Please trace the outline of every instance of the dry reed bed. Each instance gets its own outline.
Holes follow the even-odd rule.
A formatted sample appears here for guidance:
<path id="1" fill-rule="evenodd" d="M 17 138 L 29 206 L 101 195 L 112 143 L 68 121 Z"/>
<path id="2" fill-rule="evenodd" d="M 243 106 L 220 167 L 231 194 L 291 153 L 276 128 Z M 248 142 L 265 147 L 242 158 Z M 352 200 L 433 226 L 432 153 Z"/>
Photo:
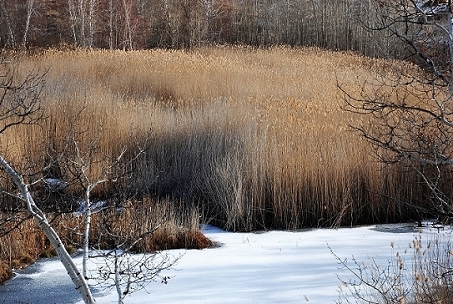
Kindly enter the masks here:
<path id="1" fill-rule="evenodd" d="M 82 150 L 96 142 L 96 152 L 92 157 L 102 159 L 107 154 L 112 160 L 123 147 L 145 147 L 146 152 L 134 166 L 134 175 L 124 186 L 127 191 L 179 201 L 199 208 L 207 220 L 212 220 L 231 230 L 248 230 L 266 228 L 292 229 L 309 226 L 349 225 L 367 222 L 401 220 L 405 212 L 402 206 L 374 193 L 385 193 L 403 200 L 418 196 L 418 191 L 407 181 L 409 177 L 392 168 L 385 168 L 375 161 L 367 144 L 347 127 L 363 118 L 341 110 L 342 101 L 337 86 L 337 80 L 353 91 L 360 90 L 361 81 L 373 76 L 373 69 L 387 69 L 391 63 L 350 54 L 308 49 L 294 49 L 283 47 L 263 49 L 219 47 L 197 49 L 189 52 L 160 50 L 126 52 L 116 51 L 67 51 L 49 50 L 44 53 L 21 58 L 18 68 L 24 72 L 31 69 L 48 70 L 46 77 L 47 83 L 43 97 L 47 119 L 39 125 L 23 127 L 8 134 L 1 144 L 3 151 L 19 165 L 26 155 L 40 165 L 45 161 L 41 150 L 51 145 L 55 151 L 61 149 L 62 141 L 70 134 L 75 134 Z M 102 162 L 92 168 L 93 174 L 102 170 Z"/>
<path id="2" fill-rule="evenodd" d="M 92 219 L 93 223 L 90 233 L 91 246 L 99 249 L 114 248 L 120 244 L 130 244 L 134 242 L 140 237 L 144 236 L 142 240 L 132 247 L 133 252 L 147 252 L 177 248 L 200 249 L 213 246 L 212 242 L 199 231 L 199 216 L 195 210 L 181 211 L 186 208 L 164 201 L 159 202 L 149 199 L 145 199 L 139 202 L 127 202 L 123 204 L 122 211 L 118 212 L 115 204 L 111 204 L 110 208 L 94 214 Z M 29 218 L 19 224 L 21 218 L 26 219 L 27 214 L 18 214 L 17 221 L 10 222 L 10 226 L 4 224 L 1 229 L 9 229 L 14 225 L 18 225 L 16 229 L 0 238 L 0 283 L 12 276 L 12 269 L 17 269 L 29 265 L 39 257 L 51 257 L 57 254 L 34 220 Z M 69 252 L 74 253 L 76 248 L 80 248 L 82 244 L 82 234 L 85 217 L 75 214 L 49 214 L 49 218 L 60 237 L 66 245 Z M 3 214 L 0 220 L 4 219 Z M 148 234 L 151 230 L 154 233 Z"/>

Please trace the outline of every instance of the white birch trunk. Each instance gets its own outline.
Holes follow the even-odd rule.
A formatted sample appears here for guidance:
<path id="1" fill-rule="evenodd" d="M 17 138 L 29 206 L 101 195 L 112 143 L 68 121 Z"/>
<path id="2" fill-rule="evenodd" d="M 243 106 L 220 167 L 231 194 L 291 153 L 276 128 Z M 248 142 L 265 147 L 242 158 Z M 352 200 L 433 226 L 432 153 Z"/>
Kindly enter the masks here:
<path id="1" fill-rule="evenodd" d="M 109 0 L 109 46 L 110 50 L 113 50 L 114 47 L 113 42 L 113 19 L 114 15 L 113 6 L 113 0 Z"/>
<path id="2" fill-rule="evenodd" d="M 88 28 L 89 32 L 88 43 L 88 47 L 91 48 L 93 47 L 94 43 L 94 39 L 95 19 L 95 9 L 96 1 L 94 0 L 90 0 L 89 4 L 88 21 L 89 23 Z"/>
<path id="3" fill-rule="evenodd" d="M 123 4 L 125 21 L 125 41 L 127 45 L 128 50 L 133 50 L 132 32 L 131 23 L 131 6 L 130 8 L 125 0 L 122 1 Z"/>
<path id="4" fill-rule="evenodd" d="M 120 273 L 120 266 L 119 264 L 120 262 L 116 252 L 115 253 L 115 260 L 114 264 L 115 276 L 115 286 L 118 298 L 118 304 L 123 304 L 123 294 L 121 288 L 121 277 L 119 271 Z"/>
<path id="5" fill-rule="evenodd" d="M 22 178 L 9 164 L 1 155 L 0 157 L 0 166 L 8 175 L 19 189 L 21 197 L 26 203 L 28 212 L 31 214 L 38 224 L 55 249 L 61 261 L 77 290 L 85 303 L 90 304 L 95 303 L 95 301 L 90 290 L 87 282 L 78 269 L 55 230 L 50 225 L 42 211 L 38 208 L 33 199 L 27 185 Z"/>
<path id="6" fill-rule="evenodd" d="M 75 6 L 73 0 L 68 0 L 68 8 L 70 19 L 71 28 L 74 42 L 75 45 L 79 44 L 78 43 L 77 31 L 76 27 L 77 17 Z"/>
<path id="7" fill-rule="evenodd" d="M 22 46 L 25 47 L 26 47 L 28 39 L 28 35 L 30 24 L 31 17 L 33 13 L 34 5 L 34 0 L 28 0 L 27 3 L 27 11 L 25 27 L 23 36 L 22 41 Z"/>
<path id="8" fill-rule="evenodd" d="M 91 221 L 91 209 L 90 194 L 91 190 L 89 185 L 86 191 L 85 204 L 84 210 L 85 218 L 85 224 L 83 236 L 83 258 L 82 267 L 83 277 L 87 279 L 87 263 L 89 256 L 89 236 Z"/>
<path id="9" fill-rule="evenodd" d="M 78 7 L 79 13 L 78 11 L 80 22 L 80 33 L 79 31 L 80 37 L 79 39 L 81 43 L 81 46 L 85 47 L 86 45 L 85 26 L 85 7 L 84 0 L 78 0 Z"/>

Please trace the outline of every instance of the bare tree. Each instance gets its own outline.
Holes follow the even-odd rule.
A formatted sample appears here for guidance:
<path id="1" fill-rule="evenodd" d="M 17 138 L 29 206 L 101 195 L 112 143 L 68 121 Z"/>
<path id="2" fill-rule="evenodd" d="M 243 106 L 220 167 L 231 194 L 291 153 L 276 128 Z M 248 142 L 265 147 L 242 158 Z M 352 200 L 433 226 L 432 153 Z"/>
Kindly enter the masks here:
<path id="1" fill-rule="evenodd" d="M 14 31 L 12 22 L 11 17 L 11 13 L 7 6 L 5 2 L 5 0 L 1 0 L 0 3 L 0 16 L 5 20 L 8 39 L 6 45 L 12 48 L 16 47 L 16 36 Z"/>
<path id="2" fill-rule="evenodd" d="M 23 80 L 18 80 L 15 71 L 11 69 L 9 64 L 4 59 L 1 66 L 3 72 L 0 76 L 0 120 L 2 124 L 0 128 L 0 134 L 17 125 L 27 123 L 34 123 L 39 119 L 41 106 L 40 101 L 40 94 L 43 84 L 43 75 L 30 74 Z M 10 164 L 3 156 L 0 156 L 0 168 L 7 174 L 19 191 L 19 194 L 8 193 L 24 203 L 27 211 L 36 221 L 38 225 L 47 237 L 55 249 L 61 261 L 75 286 L 85 303 L 95 303 L 87 282 L 80 272 L 66 249 L 59 236 L 49 223 L 46 216 L 36 204 L 29 190 L 30 185 Z"/>
<path id="3" fill-rule="evenodd" d="M 453 179 L 453 121 L 452 48 L 453 40 L 451 0 L 445 1 L 430 1 L 401 0 L 397 1 L 377 1 L 381 11 L 380 26 L 368 28 L 372 30 L 387 30 L 409 46 L 412 52 L 407 59 L 417 63 L 417 67 L 401 62 L 390 63 L 375 80 L 364 80 L 360 93 L 352 93 L 340 85 L 345 97 L 346 110 L 366 115 L 364 124 L 351 126 L 375 147 L 377 154 L 384 163 L 395 164 L 418 174 L 420 185 L 425 187 L 426 196 L 420 199 L 428 203 L 422 205 L 406 202 L 408 206 L 416 208 L 421 213 L 437 216 L 444 219 L 453 217 L 453 193 L 450 186 Z"/>
<path id="4" fill-rule="evenodd" d="M 97 266 L 93 278 L 102 287 L 110 289 L 114 288 L 117 293 L 118 304 L 123 304 L 126 296 L 138 290 L 145 289 L 148 284 L 159 278 L 163 284 L 167 284 L 170 277 L 161 274 L 163 272 L 172 268 L 179 260 L 181 256 L 171 258 L 168 252 L 160 252 L 156 251 L 149 253 L 138 253 L 136 248 L 137 244 L 152 234 L 160 228 L 161 224 L 145 229 L 143 233 L 137 234 L 134 232 L 116 232 L 112 228 L 112 216 L 104 217 L 104 221 L 110 222 L 104 224 L 104 233 L 108 234 L 109 238 L 113 238 L 115 243 L 112 250 L 98 250 L 93 254 L 93 258 Z"/>
<path id="5" fill-rule="evenodd" d="M 109 44 L 108 42 L 109 48 L 110 50 L 114 49 L 114 16 L 115 12 L 114 9 L 114 4 L 113 0 L 109 0 L 108 8 L 108 12 L 109 18 L 108 17 L 109 39 L 108 37 Z"/>
<path id="6" fill-rule="evenodd" d="M 28 212 L 36 221 L 41 229 L 54 247 L 61 261 L 72 281 L 85 303 L 95 303 L 95 301 L 88 286 L 87 282 L 79 270 L 69 254 L 59 236 L 50 224 L 45 215 L 38 207 L 34 201 L 29 190 L 29 185 L 24 181 L 23 177 L 18 174 L 3 157 L 0 156 L 0 166 L 13 181 L 17 188 L 19 189 L 20 193 L 17 197 L 25 202 Z"/>
<path id="7" fill-rule="evenodd" d="M 92 192 L 99 186 L 105 183 L 113 181 L 119 178 L 117 175 L 117 170 L 121 163 L 123 157 L 126 152 L 125 147 L 121 152 L 110 164 L 107 164 L 101 172 L 95 173 L 94 167 L 105 160 L 94 161 L 93 153 L 96 148 L 95 142 L 89 143 L 87 151 L 81 151 L 80 146 L 77 140 L 73 137 L 72 141 L 73 147 L 73 151 L 65 162 L 74 177 L 72 182 L 83 188 L 84 192 L 82 207 L 83 208 L 82 213 L 85 219 L 85 223 L 83 231 L 83 242 L 82 246 L 83 252 L 82 270 L 84 278 L 87 278 L 87 263 L 89 256 L 90 249 L 89 245 L 92 214 L 95 208 L 94 203 L 92 200 Z"/>
<path id="8" fill-rule="evenodd" d="M 64 181 L 65 183 L 83 189 L 83 196 L 81 206 L 81 213 L 85 220 L 82 234 L 82 247 L 83 251 L 82 268 L 83 276 L 87 279 L 87 263 L 91 253 L 90 242 L 90 232 L 93 214 L 101 212 L 107 208 L 107 201 L 99 202 L 92 201 L 92 192 L 106 183 L 114 183 L 124 179 L 130 179 L 130 167 L 135 160 L 143 154 L 144 149 L 139 149 L 130 159 L 126 160 L 125 156 L 128 151 L 124 146 L 116 157 L 112 158 L 106 155 L 95 157 L 95 152 L 98 148 L 96 141 L 91 141 L 85 150 L 81 148 L 81 144 L 77 138 L 77 134 L 74 134 L 66 147 L 67 151 L 63 151 L 59 161 L 62 163 L 64 173 L 70 182 Z"/>
<path id="9" fill-rule="evenodd" d="M 167 33 L 170 37 L 171 42 L 171 46 L 172 48 L 177 47 L 179 43 L 178 36 L 178 29 L 179 17 L 174 7 L 175 6 L 171 1 L 167 0 L 162 0 L 162 9 L 164 13 L 165 17 Z"/>
<path id="10" fill-rule="evenodd" d="M 90 48 L 94 46 L 94 37 L 96 26 L 96 21 L 97 13 L 96 9 L 97 5 L 97 0 L 68 0 L 68 9 L 70 21 L 70 25 L 74 42 L 75 45 Z"/>
<path id="11" fill-rule="evenodd" d="M 1 134 L 11 127 L 21 124 L 33 124 L 41 118 L 41 108 L 39 100 L 43 85 L 43 79 L 44 75 L 35 74 L 30 72 L 26 77 L 21 80 L 17 78 L 17 71 L 15 70 L 13 62 L 9 61 L 6 59 L 0 59 L 0 132 Z"/>
<path id="12" fill-rule="evenodd" d="M 30 25 L 31 18 L 34 11 L 34 0 L 27 0 L 26 19 L 25 23 L 25 27 L 22 39 L 22 46 L 25 47 L 26 47 L 28 40 L 28 36 Z"/>
<path id="13" fill-rule="evenodd" d="M 198 44 L 205 43 L 222 42 L 222 40 L 226 34 L 232 21 L 231 19 L 230 12 L 231 5 L 228 1 L 210 0 L 200 0 L 198 3 L 200 13 L 197 16 L 197 30 L 199 38 Z"/>
<path id="14" fill-rule="evenodd" d="M 129 251 L 118 248 L 107 252 L 99 251 L 96 257 L 100 259 L 95 277 L 99 284 L 108 288 L 115 288 L 117 294 L 118 304 L 123 304 L 125 297 L 135 292 L 146 288 L 147 285 L 159 278 L 163 284 L 167 284 L 170 277 L 161 275 L 162 271 L 173 268 L 175 261 L 170 261 L 168 253 L 163 253 L 133 254 Z"/>
<path id="15" fill-rule="evenodd" d="M 88 47 L 90 47 L 90 48 L 94 46 L 94 38 L 96 22 L 96 12 L 95 7 L 96 9 L 97 0 L 91 0 L 89 1 L 88 12 Z"/>
<path id="16" fill-rule="evenodd" d="M 132 34 L 133 30 L 132 25 L 132 5 L 131 1 L 126 0 L 122 0 L 125 24 L 124 33 L 124 47 L 122 48 L 129 50 L 133 50 L 133 43 Z"/>

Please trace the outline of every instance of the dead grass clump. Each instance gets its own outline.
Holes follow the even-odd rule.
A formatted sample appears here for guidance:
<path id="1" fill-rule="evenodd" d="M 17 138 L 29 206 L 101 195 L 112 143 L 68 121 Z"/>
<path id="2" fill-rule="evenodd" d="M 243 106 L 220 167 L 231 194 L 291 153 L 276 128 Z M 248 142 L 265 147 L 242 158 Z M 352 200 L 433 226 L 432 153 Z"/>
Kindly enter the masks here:
<path id="1" fill-rule="evenodd" d="M 25 253 L 19 257 L 19 258 L 11 260 L 11 267 L 14 269 L 18 269 L 23 268 L 29 265 L 35 261 L 37 259 L 26 253 Z"/>
<path id="2" fill-rule="evenodd" d="M 12 276 L 12 270 L 9 264 L 5 262 L 0 260 L 0 283 L 1 283 L 8 279 Z"/>
<path id="3" fill-rule="evenodd" d="M 90 242 L 92 247 L 102 249 L 111 249 L 122 244 L 129 245 L 142 238 L 142 240 L 133 246 L 132 252 L 151 252 L 159 250 L 186 248 L 191 249 L 201 249 L 211 247 L 213 243 L 199 231 L 199 215 L 197 211 L 188 209 L 184 212 L 178 213 L 177 210 L 183 210 L 183 206 L 165 201 L 159 202 L 152 199 L 145 199 L 141 201 L 128 202 L 121 207 L 112 202 L 109 209 L 93 214 Z M 29 265 L 39 257 L 43 258 L 54 257 L 56 253 L 33 219 L 28 219 L 10 233 L 0 238 L 0 270 L 7 280 L 11 274 L 11 269 L 18 269 Z M 77 214 L 47 214 L 70 253 L 74 253 L 76 248 L 80 248 L 82 243 L 82 234 L 84 222 L 84 217 Z"/>
<path id="4" fill-rule="evenodd" d="M 199 231 L 182 231 L 176 234 L 170 233 L 164 228 L 158 230 L 150 236 L 150 238 L 146 240 L 147 246 L 146 244 L 147 250 L 156 251 L 174 249 L 184 248 L 189 249 L 204 249 L 209 248 L 214 246 L 213 242 L 209 239 L 202 233 Z"/>
<path id="5" fill-rule="evenodd" d="M 0 239 L 0 283 L 9 278 L 12 274 L 12 269 L 19 269 L 27 266 L 36 260 L 39 256 L 42 250 L 45 250 L 50 244 L 46 240 L 44 235 L 37 226 L 32 219 L 27 219 L 26 214 L 16 213 L 14 215 L 2 213 L 0 216 L 2 224 L 0 232 L 3 234 Z M 15 227 L 17 227 L 9 233 L 4 234 Z"/>
<path id="6" fill-rule="evenodd" d="M 121 246 L 130 246 L 127 244 L 133 244 L 132 252 L 152 252 L 158 250 L 162 250 L 182 248 L 193 249 L 203 249 L 211 246 L 211 242 L 199 231 L 199 216 L 197 211 L 188 209 L 182 205 L 177 204 L 166 201 L 158 201 L 146 198 L 141 201 L 130 202 L 124 205 L 119 209 L 113 206 L 107 210 L 96 214 L 93 220 L 93 225 L 90 236 L 93 247 L 102 248 L 113 248 L 121 244 Z M 140 239 L 140 242 L 135 242 Z"/>

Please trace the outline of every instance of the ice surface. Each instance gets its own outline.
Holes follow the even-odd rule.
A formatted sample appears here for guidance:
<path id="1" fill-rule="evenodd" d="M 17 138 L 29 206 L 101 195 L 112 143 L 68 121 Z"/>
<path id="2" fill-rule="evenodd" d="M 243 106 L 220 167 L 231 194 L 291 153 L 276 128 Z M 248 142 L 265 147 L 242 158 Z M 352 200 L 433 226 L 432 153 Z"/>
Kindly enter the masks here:
<path id="1" fill-rule="evenodd" d="M 173 250 L 168 252 L 173 256 L 184 255 L 174 269 L 162 274 L 171 277 L 167 284 L 153 282 L 144 290 L 132 294 L 125 299 L 125 303 L 305 303 L 332 303 L 338 300 L 339 281 L 337 274 L 345 279 L 350 275 L 346 270 L 341 270 L 329 247 L 339 256 L 350 260 L 354 256 L 356 260 L 366 262 L 372 257 L 379 263 L 387 265 L 389 260 L 394 260 L 397 252 L 402 253 L 419 233 L 418 229 L 414 229 L 415 224 L 400 224 L 388 226 L 370 226 L 354 228 L 328 229 L 316 229 L 296 232 L 280 231 L 273 231 L 261 233 L 232 233 L 210 226 L 203 226 L 205 236 L 222 245 L 216 248 L 200 250 Z M 43 264 L 36 275 L 45 274 L 46 279 L 52 276 L 60 277 L 66 273 L 59 262 L 52 260 Z M 98 303 L 117 303 L 116 294 L 113 290 L 102 294 L 94 293 Z M 438 234 L 438 230 L 425 227 L 421 235 L 423 240 L 433 239 Z M 48 299 L 53 303 L 72 303 L 61 294 L 57 299 Z M 46 286 L 41 286 L 42 294 L 46 294 Z M 61 281 L 55 284 L 68 284 L 69 280 Z M 440 232 L 449 236 L 449 229 Z M 77 257 L 76 262 L 80 265 L 82 260 Z M 19 298 L 22 290 L 17 290 Z"/>

